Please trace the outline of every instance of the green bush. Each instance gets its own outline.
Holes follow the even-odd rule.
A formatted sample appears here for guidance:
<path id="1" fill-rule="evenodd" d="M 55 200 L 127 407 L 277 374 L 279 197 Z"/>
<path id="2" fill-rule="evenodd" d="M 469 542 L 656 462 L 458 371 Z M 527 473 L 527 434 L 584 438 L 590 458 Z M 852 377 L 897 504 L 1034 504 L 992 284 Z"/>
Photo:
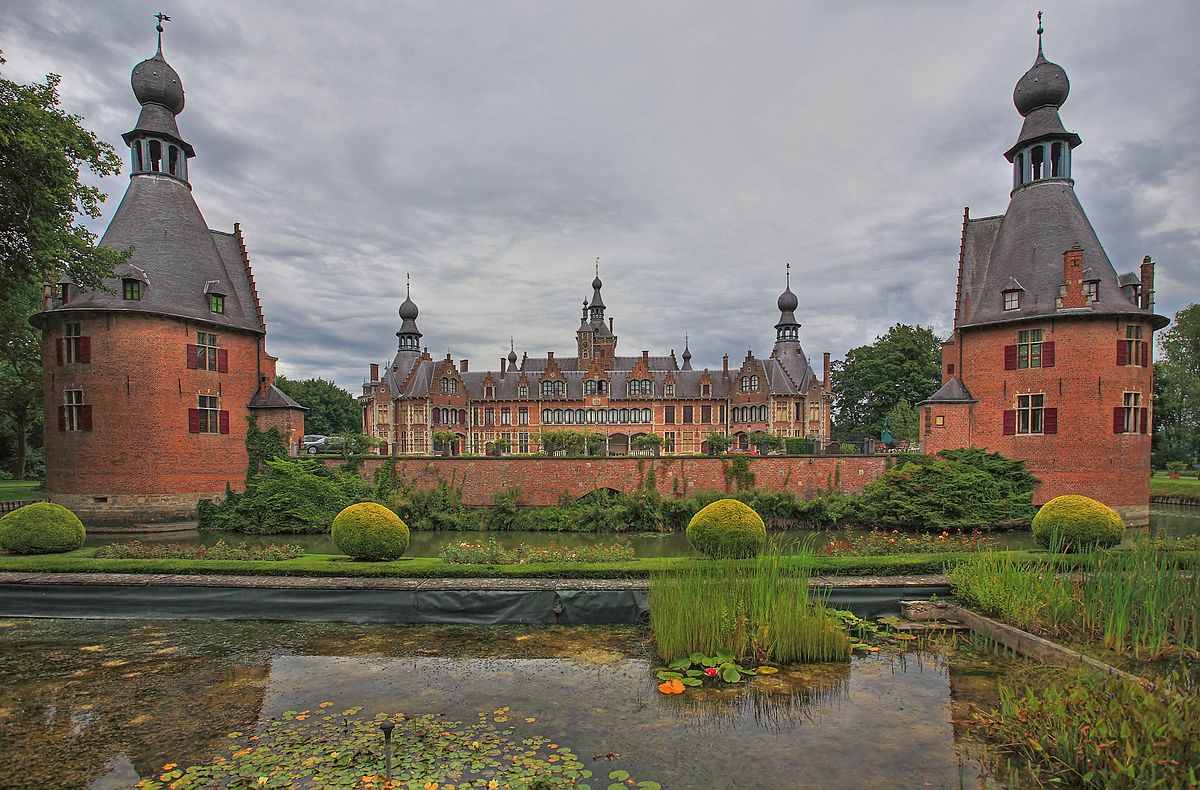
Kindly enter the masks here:
<path id="1" fill-rule="evenodd" d="M 1032 524 L 1033 537 L 1044 547 L 1057 546 L 1063 551 L 1080 550 L 1095 546 L 1112 546 L 1121 542 L 1125 526 L 1119 514 L 1104 504 L 1081 495 L 1065 495 L 1054 498 L 1043 505 L 1034 518 Z"/>
<path id="2" fill-rule="evenodd" d="M 369 498 L 372 492 L 359 476 L 343 469 L 328 469 L 321 460 L 311 459 L 294 460 L 280 458 L 264 460 L 263 469 L 241 494 L 227 490 L 226 498 L 217 504 L 204 500 L 197 505 L 201 529 L 215 529 L 258 534 L 309 534 L 326 532 L 336 514 L 350 504 Z"/>
<path id="3" fill-rule="evenodd" d="M 723 499 L 712 503 L 698 511 L 687 526 L 686 535 L 689 543 L 693 548 L 710 557 L 746 557 L 756 555 L 766 542 L 766 528 L 763 519 L 748 505 L 733 499 Z"/>
<path id="4" fill-rule="evenodd" d="M 0 549 L 17 554 L 47 554 L 71 551 L 83 546 L 85 538 L 85 527 L 73 512 L 63 506 L 47 502 L 38 502 L 21 507 L 0 518 Z"/>
<path id="5" fill-rule="evenodd" d="M 361 502 L 344 508 L 333 520 L 331 531 L 332 540 L 339 549 L 355 559 L 374 561 L 388 561 L 400 558 L 409 545 L 409 531 L 407 526 L 393 511 L 377 503 Z"/>

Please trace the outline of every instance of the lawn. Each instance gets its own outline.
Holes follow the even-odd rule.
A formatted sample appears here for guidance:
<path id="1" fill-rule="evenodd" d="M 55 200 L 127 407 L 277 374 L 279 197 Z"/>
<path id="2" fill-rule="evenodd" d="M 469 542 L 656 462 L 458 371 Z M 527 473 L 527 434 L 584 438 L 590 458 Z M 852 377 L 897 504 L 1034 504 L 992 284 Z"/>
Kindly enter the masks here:
<path id="1" fill-rule="evenodd" d="M 41 481 L 22 481 L 2 480 L 0 484 L 0 502 L 27 500 L 34 500 L 43 498 L 42 494 L 35 490 L 41 485 Z"/>
<path id="2" fill-rule="evenodd" d="M 1184 477 L 1173 479 L 1165 474 L 1155 473 L 1150 480 L 1150 496 L 1187 496 L 1200 497 L 1200 479 L 1194 476 Z"/>

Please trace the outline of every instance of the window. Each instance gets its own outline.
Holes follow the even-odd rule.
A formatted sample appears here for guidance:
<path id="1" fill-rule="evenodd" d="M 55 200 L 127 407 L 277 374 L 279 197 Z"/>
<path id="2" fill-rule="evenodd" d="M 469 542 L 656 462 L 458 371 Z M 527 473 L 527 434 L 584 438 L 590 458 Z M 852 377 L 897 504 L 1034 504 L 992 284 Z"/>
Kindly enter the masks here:
<path id="1" fill-rule="evenodd" d="M 604 395 L 608 394 L 608 381 L 604 380 L 597 380 L 597 394 Z"/>
<path id="2" fill-rule="evenodd" d="M 527 385 L 518 385 L 517 392 L 518 398 L 528 398 L 529 393 Z"/>
<path id="3" fill-rule="evenodd" d="M 664 439 L 662 447 L 663 452 L 669 454 L 676 452 L 676 432 L 664 432 Z"/>
<path id="4" fill-rule="evenodd" d="M 169 146 L 168 151 L 168 171 L 170 175 L 177 177 L 181 177 L 181 173 L 179 163 L 179 149 L 175 146 Z"/>
<path id="5" fill-rule="evenodd" d="M 595 395 L 597 392 L 597 382 L 594 380 L 586 380 L 585 383 L 584 390 L 586 395 Z"/>
<path id="6" fill-rule="evenodd" d="M 131 147 L 132 161 L 132 170 L 136 172 L 143 170 L 142 152 L 142 146 L 140 141 L 133 142 Z"/>
<path id="7" fill-rule="evenodd" d="M 190 410 L 189 419 L 190 432 L 196 433 L 229 434 L 228 417 L 228 412 L 221 411 L 219 398 L 215 396 L 198 395 L 198 408 Z"/>
<path id="8" fill-rule="evenodd" d="M 495 397 L 495 391 L 493 385 L 489 385 L 484 387 L 484 397 L 489 399 Z"/>
<path id="9" fill-rule="evenodd" d="M 664 393 L 665 397 L 674 397 L 675 393 L 675 384 L 666 384 L 664 388 Z"/>
<path id="10" fill-rule="evenodd" d="M 439 388 L 440 393 L 445 394 L 449 393 L 449 379 L 444 377 L 440 379 Z"/>
<path id="11" fill-rule="evenodd" d="M 1098 302 L 1099 298 L 1099 281 L 1086 281 L 1084 284 L 1084 293 L 1085 303 L 1090 304 Z"/>
<path id="12" fill-rule="evenodd" d="M 666 405 L 664 408 L 664 423 L 669 424 L 675 424 L 675 405 Z"/>
<path id="13" fill-rule="evenodd" d="M 518 411 L 518 425 L 529 425 L 529 411 L 527 407 L 520 407 Z"/>
<path id="14" fill-rule="evenodd" d="M 71 432 L 91 431 L 92 427 L 91 420 L 91 406 L 83 404 L 83 390 L 66 390 L 64 394 L 64 405 L 59 407 L 59 430 Z"/>
<path id="15" fill-rule="evenodd" d="M 1008 311 L 1019 309 L 1020 303 L 1020 291 L 1014 290 L 1003 291 L 1003 310 Z"/>
<path id="16" fill-rule="evenodd" d="M 711 394 L 711 384 L 702 384 L 701 389 L 701 393 L 702 397 L 709 397 Z"/>
<path id="17" fill-rule="evenodd" d="M 500 424 L 506 426 L 511 424 L 511 410 L 507 407 L 501 408 L 500 417 Z"/>
<path id="18" fill-rule="evenodd" d="M 694 415 L 693 406 L 689 405 L 684 405 L 682 411 L 682 418 L 683 424 L 693 424 L 694 420 Z"/>
<path id="19" fill-rule="evenodd" d="M 90 338 L 81 335 L 81 324 L 72 322 L 64 324 L 64 332 L 57 352 L 59 364 L 66 363 L 90 363 Z"/>
<path id="20" fill-rule="evenodd" d="M 934 423 L 935 427 L 945 427 L 945 415 L 937 415 L 934 419 Z"/>
<path id="21" fill-rule="evenodd" d="M 1043 433 L 1044 394 L 1030 394 L 1028 395 L 1019 395 L 1017 399 L 1017 421 L 1016 430 L 1017 434 L 1038 434 Z"/>
<path id="22" fill-rule="evenodd" d="M 704 424 L 710 424 L 712 421 L 712 409 L 711 405 L 701 405 L 701 417 L 700 422 Z"/>
<path id="23" fill-rule="evenodd" d="M 1017 348 L 1018 354 L 1017 367 L 1021 369 L 1042 367 L 1042 360 L 1043 330 L 1039 329 L 1019 331 Z"/>
<path id="24" fill-rule="evenodd" d="M 529 453 L 530 449 L 529 436 L 529 432 L 520 432 L 518 435 L 518 452 L 525 454 Z"/>
<path id="25" fill-rule="evenodd" d="M 60 283 L 58 286 L 58 300 L 60 304 L 64 305 L 68 303 L 69 299 L 69 283 Z"/>
<path id="26" fill-rule="evenodd" d="M 141 297 L 141 282 L 135 279 L 123 279 L 123 299 L 129 301 L 138 301 Z"/>
<path id="27" fill-rule="evenodd" d="M 149 148 L 150 170 L 154 172 L 161 172 L 162 168 L 161 164 L 162 160 L 162 144 L 156 140 L 151 140 L 149 143 Z"/>
<path id="28" fill-rule="evenodd" d="M 213 333 L 197 332 L 196 363 L 195 368 L 203 370 L 218 370 L 219 357 L 217 336 Z"/>
<path id="29" fill-rule="evenodd" d="M 758 391 L 760 381 L 758 375 L 753 375 L 749 376 L 743 376 L 741 379 L 741 392 Z"/>
<path id="30" fill-rule="evenodd" d="M 1140 433 L 1144 434 L 1149 432 L 1148 409 L 1143 406 L 1142 396 L 1140 392 L 1123 392 L 1123 405 L 1114 409 L 1113 430 L 1114 434 L 1125 433 Z"/>
<path id="31" fill-rule="evenodd" d="M 224 314 L 225 310 L 225 297 L 220 294 L 209 294 L 209 308 L 212 313 L 217 314 Z"/>
<path id="32" fill-rule="evenodd" d="M 1148 343 L 1142 340 L 1143 334 L 1143 326 L 1130 324 L 1126 326 L 1126 335 L 1124 340 L 1118 340 L 1117 347 L 1117 365 L 1122 366 L 1127 365 L 1144 366 L 1149 364 Z"/>
<path id="33" fill-rule="evenodd" d="M 810 416 L 809 418 L 811 422 L 820 422 L 820 405 L 815 403 L 810 405 Z"/>

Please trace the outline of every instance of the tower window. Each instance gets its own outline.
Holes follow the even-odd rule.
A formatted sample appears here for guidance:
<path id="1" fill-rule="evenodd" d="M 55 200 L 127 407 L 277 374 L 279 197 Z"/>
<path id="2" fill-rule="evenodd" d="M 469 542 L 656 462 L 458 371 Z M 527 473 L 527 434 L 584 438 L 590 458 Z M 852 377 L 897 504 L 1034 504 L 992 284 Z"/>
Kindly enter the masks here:
<path id="1" fill-rule="evenodd" d="M 179 156 L 180 152 L 178 147 L 174 146 L 169 146 L 168 151 L 168 171 L 170 175 L 177 177 L 181 176 L 179 164 Z"/>
<path id="2" fill-rule="evenodd" d="M 219 397 L 200 395 L 198 399 L 199 425 L 198 433 L 220 433 L 220 408 Z"/>
<path id="3" fill-rule="evenodd" d="M 1138 433 L 1140 429 L 1141 396 L 1141 392 L 1123 392 L 1124 433 Z"/>
<path id="4" fill-rule="evenodd" d="M 1032 180 L 1040 180 L 1046 177 L 1044 171 L 1045 161 L 1044 163 L 1045 149 L 1043 146 L 1039 145 L 1032 148 L 1030 152 L 1031 176 Z"/>
<path id="5" fill-rule="evenodd" d="M 1018 332 L 1017 357 L 1017 367 L 1021 369 L 1042 367 L 1043 330 L 1039 329 L 1032 330 L 1022 330 Z"/>
<path id="6" fill-rule="evenodd" d="M 123 279 L 123 299 L 130 301 L 138 301 L 141 297 L 141 282 L 135 279 Z"/>
<path id="7" fill-rule="evenodd" d="M 131 154 L 132 170 L 135 172 L 141 171 L 143 168 L 142 144 L 140 140 L 138 141 L 134 141 L 131 146 Z"/>
<path id="8" fill-rule="evenodd" d="M 203 370 L 218 370 L 218 342 L 216 334 L 204 332 L 197 332 L 197 368 Z"/>
<path id="9" fill-rule="evenodd" d="M 162 144 L 156 140 L 151 140 L 149 143 L 149 148 L 150 170 L 154 172 L 161 172 L 162 168 Z"/>
<path id="10" fill-rule="evenodd" d="M 1008 311 L 1019 309 L 1020 303 L 1020 291 L 1015 290 L 1003 291 L 1003 310 Z"/>
<path id="11" fill-rule="evenodd" d="M 220 294 L 209 294 L 209 308 L 212 313 L 217 314 L 225 314 L 225 297 Z"/>
<path id="12" fill-rule="evenodd" d="M 64 404 L 61 408 L 62 417 L 60 423 L 60 430 L 71 432 L 90 430 L 90 424 L 85 427 L 85 412 L 91 408 L 83 404 L 83 390 L 65 390 Z M 86 421 L 90 423 L 90 411 Z"/>
<path id="13" fill-rule="evenodd" d="M 1016 429 L 1018 434 L 1039 434 L 1043 433 L 1044 394 L 1030 394 L 1028 395 L 1019 395 L 1017 401 L 1017 424 Z"/>
<path id="14" fill-rule="evenodd" d="M 1054 142 L 1051 147 L 1051 176 L 1056 178 L 1065 176 L 1065 163 L 1063 160 L 1064 144 L 1060 142 Z"/>
<path id="15" fill-rule="evenodd" d="M 1018 153 L 1014 159 L 1014 188 L 1015 188 L 1024 184 L 1024 162 L 1025 160 L 1024 153 Z"/>

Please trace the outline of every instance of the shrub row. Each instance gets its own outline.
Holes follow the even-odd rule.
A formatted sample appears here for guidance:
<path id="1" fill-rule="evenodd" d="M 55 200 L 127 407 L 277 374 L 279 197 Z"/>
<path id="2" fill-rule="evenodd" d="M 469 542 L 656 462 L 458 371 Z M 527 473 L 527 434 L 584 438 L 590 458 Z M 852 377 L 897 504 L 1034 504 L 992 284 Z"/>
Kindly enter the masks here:
<path id="1" fill-rule="evenodd" d="M 221 540 L 210 546 L 173 543 L 144 543 L 134 540 L 129 542 L 107 544 L 96 549 L 94 557 L 109 559 L 193 559 L 259 561 L 281 561 L 293 559 L 305 553 L 302 546 L 285 544 L 249 544 L 244 541 L 236 544 L 228 544 Z"/>
<path id="2" fill-rule="evenodd" d="M 462 542 L 446 544 L 439 553 L 439 558 L 450 564 L 463 564 L 517 565 L 535 563 L 605 563 L 634 560 L 634 549 L 628 544 L 577 546 L 559 546 L 553 543 L 547 547 L 534 547 L 523 543 L 512 549 L 504 548 L 493 538 L 480 542 Z"/>

